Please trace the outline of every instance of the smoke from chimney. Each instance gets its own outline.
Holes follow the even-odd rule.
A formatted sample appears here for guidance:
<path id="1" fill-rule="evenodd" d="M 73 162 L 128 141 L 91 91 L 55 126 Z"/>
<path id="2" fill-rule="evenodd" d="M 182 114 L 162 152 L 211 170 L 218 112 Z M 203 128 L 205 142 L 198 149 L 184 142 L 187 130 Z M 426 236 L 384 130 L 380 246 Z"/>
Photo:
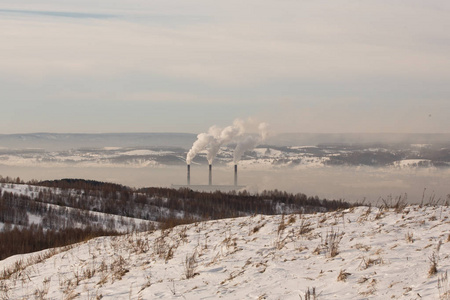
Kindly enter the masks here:
<path id="1" fill-rule="evenodd" d="M 210 127 L 207 133 L 202 133 L 198 134 L 197 139 L 187 154 L 186 163 L 189 165 L 198 153 L 206 149 L 208 163 L 211 165 L 214 159 L 217 155 L 220 149 L 220 147 L 231 142 L 238 140 L 238 143 L 234 155 L 234 162 L 237 163 L 245 152 L 251 150 L 267 138 L 268 134 L 267 123 L 260 123 L 258 127 L 259 135 L 257 136 L 253 135 L 243 136 L 249 124 L 256 123 L 250 119 L 245 122 L 237 118 L 231 125 L 222 129 L 214 125 L 215 126 Z"/>
<path id="2" fill-rule="evenodd" d="M 249 135 L 247 136 L 238 143 L 235 149 L 233 158 L 235 164 L 240 160 L 245 152 L 253 149 L 259 144 L 263 142 L 268 136 L 268 124 L 266 123 L 260 123 L 258 127 L 259 131 L 259 135 Z"/>
<path id="3" fill-rule="evenodd" d="M 191 164 L 191 162 L 199 152 L 205 149 L 211 142 L 213 138 L 210 134 L 206 133 L 201 133 L 197 135 L 197 140 L 194 142 L 192 147 L 188 153 L 186 159 L 187 165 Z"/>
<path id="4" fill-rule="evenodd" d="M 214 134 L 210 144 L 207 148 L 207 159 L 210 165 L 213 161 L 217 155 L 219 151 L 221 146 L 231 142 L 235 137 L 242 135 L 244 131 L 243 122 L 239 120 L 235 120 L 233 125 L 227 127 L 222 130 L 219 128 L 214 128 L 214 130 L 211 130 L 210 133 Z"/>
<path id="5" fill-rule="evenodd" d="M 244 132 L 244 123 L 242 120 L 236 119 L 231 126 L 222 129 L 214 125 L 210 127 L 207 133 L 200 133 L 197 137 L 197 139 L 188 153 L 186 159 L 186 163 L 190 164 L 197 154 L 202 151 L 206 149 L 207 153 L 207 159 L 210 165 L 211 164 L 219 151 L 221 146 L 225 144 L 230 143 L 235 138 L 243 134 Z"/>

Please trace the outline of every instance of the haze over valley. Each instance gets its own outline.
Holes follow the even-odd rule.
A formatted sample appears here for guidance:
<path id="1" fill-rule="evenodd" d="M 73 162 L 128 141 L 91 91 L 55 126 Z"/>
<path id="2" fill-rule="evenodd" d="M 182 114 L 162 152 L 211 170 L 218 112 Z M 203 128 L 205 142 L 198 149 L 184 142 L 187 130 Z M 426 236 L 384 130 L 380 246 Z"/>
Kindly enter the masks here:
<path id="1" fill-rule="evenodd" d="M 257 192 L 267 189 L 279 189 L 295 193 L 299 192 L 334 199 L 344 199 L 350 201 L 361 201 L 365 198 L 371 203 L 390 196 L 395 197 L 407 193 L 410 202 L 420 202 L 425 193 L 425 197 L 435 197 L 445 199 L 450 192 L 447 187 L 450 171 L 450 146 L 446 135 L 343 134 L 337 135 L 315 134 L 281 134 L 269 138 L 255 148 L 245 152 L 238 164 L 239 170 L 239 183 L 246 186 L 249 191 Z M 196 139 L 196 135 L 179 133 L 99 134 L 47 134 L 0 135 L 0 166 L 4 176 L 18 176 L 25 180 L 35 179 L 39 180 L 69 178 L 82 178 L 112 182 L 135 187 L 157 186 L 169 187 L 173 184 L 186 184 L 186 154 Z M 235 144 L 221 146 L 213 162 L 213 179 L 215 184 L 233 184 L 233 155 Z M 208 171 L 207 151 L 201 151 L 192 161 L 192 184 L 207 184 Z"/>

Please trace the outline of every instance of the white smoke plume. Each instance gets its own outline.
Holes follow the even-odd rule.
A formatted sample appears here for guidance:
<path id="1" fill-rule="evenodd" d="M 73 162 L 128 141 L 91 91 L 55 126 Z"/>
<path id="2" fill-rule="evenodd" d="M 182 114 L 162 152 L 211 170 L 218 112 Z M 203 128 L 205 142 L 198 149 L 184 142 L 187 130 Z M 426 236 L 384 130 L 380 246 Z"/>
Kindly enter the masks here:
<path id="1" fill-rule="evenodd" d="M 264 122 L 259 124 L 258 129 L 259 129 L 262 141 L 264 141 L 268 138 L 269 134 L 269 124 Z"/>
<path id="2" fill-rule="evenodd" d="M 247 136 L 238 143 L 235 149 L 234 154 L 234 163 L 238 163 L 242 157 L 245 152 L 253 149 L 258 145 L 262 143 L 263 141 L 267 139 L 268 135 L 268 124 L 266 123 L 260 123 L 258 127 L 259 133 L 259 135 L 249 135 Z"/>
<path id="3" fill-rule="evenodd" d="M 234 139 L 244 133 L 244 129 L 243 122 L 239 120 L 235 120 L 233 125 L 227 127 L 219 131 L 221 132 L 216 131 L 216 136 L 215 134 L 213 139 L 207 148 L 207 159 L 210 165 L 211 164 L 219 151 L 221 146 L 231 142 Z"/>
<path id="4" fill-rule="evenodd" d="M 187 154 L 186 160 L 187 164 L 191 164 L 191 162 L 195 157 L 198 153 L 205 149 L 211 142 L 214 138 L 210 134 L 206 133 L 202 133 L 198 134 L 197 139 L 193 144 L 192 148 L 190 150 Z"/>
<path id="5" fill-rule="evenodd" d="M 197 139 L 188 153 L 186 159 L 187 164 L 190 164 L 191 162 L 198 153 L 206 149 L 207 153 L 207 159 L 210 165 L 211 164 L 219 151 L 221 146 L 230 142 L 237 137 L 242 135 L 244 132 L 244 122 L 238 119 L 233 122 L 233 125 L 227 127 L 222 129 L 214 125 L 215 126 L 210 127 L 207 133 L 202 133 L 197 136 Z"/>

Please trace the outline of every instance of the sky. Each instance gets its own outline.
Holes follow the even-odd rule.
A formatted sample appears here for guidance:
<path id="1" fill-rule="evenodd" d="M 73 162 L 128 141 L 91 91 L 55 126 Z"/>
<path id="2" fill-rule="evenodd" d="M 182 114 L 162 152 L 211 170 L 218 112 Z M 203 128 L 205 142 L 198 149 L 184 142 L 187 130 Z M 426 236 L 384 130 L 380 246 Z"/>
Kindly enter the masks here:
<path id="1" fill-rule="evenodd" d="M 0 4 L 0 134 L 40 132 L 82 133 L 128 132 L 205 132 L 211 125 L 228 126 L 234 119 L 251 117 L 269 123 L 274 132 L 311 132 L 324 133 L 349 132 L 450 133 L 450 5 L 449 1 L 344 0 L 220 1 L 76 0 L 57 1 L 3 0 Z"/>

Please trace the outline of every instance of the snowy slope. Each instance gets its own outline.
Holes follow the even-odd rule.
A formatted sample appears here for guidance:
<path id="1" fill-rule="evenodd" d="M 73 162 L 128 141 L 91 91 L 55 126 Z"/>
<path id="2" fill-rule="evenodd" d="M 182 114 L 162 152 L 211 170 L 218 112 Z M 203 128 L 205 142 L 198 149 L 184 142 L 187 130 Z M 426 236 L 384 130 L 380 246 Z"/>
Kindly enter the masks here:
<path id="1" fill-rule="evenodd" d="M 377 208 L 360 207 L 346 211 L 311 215 L 264 216 L 260 215 L 249 217 L 206 222 L 176 227 L 170 230 L 94 239 L 68 248 L 12 257 L 0 262 L 3 278 L 0 282 L 0 298 L 19 299 L 29 299 L 38 296 L 51 299 L 293 299 L 305 299 L 305 292 L 314 288 L 318 299 L 439 299 L 439 292 L 443 293 L 450 288 L 447 281 L 440 290 L 437 282 L 450 267 L 449 217 L 450 209 L 446 207 L 425 207 L 411 206 L 398 213 L 392 210 L 384 211 Z M 341 239 L 335 257 L 325 245 L 326 235 Z M 437 274 L 429 275 L 432 254 L 439 258 L 437 262 Z"/>
<path id="2" fill-rule="evenodd" d="M 142 219 L 123 216 L 93 211 L 88 211 L 75 208 L 46 203 L 46 206 L 54 211 L 60 211 L 59 217 L 67 221 L 71 220 L 71 227 L 78 228 L 85 228 L 87 225 L 101 227 L 106 230 L 115 230 L 122 233 L 133 231 L 137 228 L 148 228 L 148 226 L 156 226 L 157 222 Z M 6 192 L 30 197 L 32 199 L 36 199 L 39 193 L 39 192 L 50 191 L 55 194 L 59 194 L 62 193 L 60 189 L 24 184 L 19 184 L 3 183 L 0 184 L 1 194 Z M 43 221 L 44 215 L 39 215 L 28 213 L 29 224 L 43 225 Z M 90 216 L 92 220 L 88 223 L 83 223 L 82 219 L 74 221 L 72 216 L 77 214 L 80 215 Z M 77 190 L 70 190 L 70 196 L 76 196 L 79 191 Z M 0 232 L 4 227 L 4 223 L 0 222 Z M 13 227 L 17 225 L 12 224 Z M 92 219 L 96 220 L 95 223 Z"/>

